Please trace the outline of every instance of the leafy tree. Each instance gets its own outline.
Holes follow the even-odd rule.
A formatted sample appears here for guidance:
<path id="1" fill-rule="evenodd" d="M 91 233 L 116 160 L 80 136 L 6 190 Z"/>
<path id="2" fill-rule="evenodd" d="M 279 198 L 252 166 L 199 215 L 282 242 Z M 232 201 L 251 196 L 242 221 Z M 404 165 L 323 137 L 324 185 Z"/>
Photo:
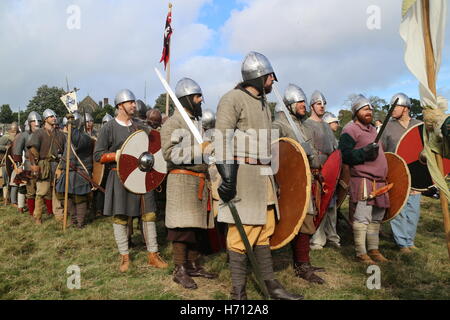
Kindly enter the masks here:
<path id="1" fill-rule="evenodd" d="M 45 109 L 52 109 L 58 116 L 62 117 L 67 114 L 67 110 L 60 98 L 62 96 L 67 93 L 61 88 L 53 87 L 48 87 L 47 85 L 43 85 L 37 89 L 36 95 L 31 99 L 28 105 L 26 110 L 26 114 L 28 114 L 32 111 L 35 111 L 42 115 Z"/>
<path id="2" fill-rule="evenodd" d="M 164 117 L 166 110 L 166 93 L 163 93 L 159 95 L 155 102 L 154 108 L 159 109 L 159 110 Z M 175 105 L 170 97 L 169 98 L 169 116 L 170 116 L 174 113 L 175 107 Z"/>
<path id="3" fill-rule="evenodd" d="M 100 123 L 101 125 L 103 117 L 107 114 L 107 113 L 114 117 L 115 112 L 115 108 L 109 104 L 107 104 L 102 108 L 98 108 L 98 109 L 94 111 L 92 115 L 94 119 L 94 123 Z"/>
<path id="4" fill-rule="evenodd" d="M 27 119 L 28 114 L 24 111 L 20 111 L 20 125 L 23 125 Z M 19 112 L 14 112 L 13 115 L 13 121 L 17 122 L 19 125 Z"/>
<path id="5" fill-rule="evenodd" d="M 343 109 L 339 111 L 338 118 L 340 123 L 340 127 L 343 128 L 348 123 L 352 120 L 352 112 L 349 110 Z"/>
<path id="6" fill-rule="evenodd" d="M 1 106 L 0 113 L 0 123 L 12 123 L 14 120 L 13 113 L 9 105 L 10 104 L 5 104 Z"/>

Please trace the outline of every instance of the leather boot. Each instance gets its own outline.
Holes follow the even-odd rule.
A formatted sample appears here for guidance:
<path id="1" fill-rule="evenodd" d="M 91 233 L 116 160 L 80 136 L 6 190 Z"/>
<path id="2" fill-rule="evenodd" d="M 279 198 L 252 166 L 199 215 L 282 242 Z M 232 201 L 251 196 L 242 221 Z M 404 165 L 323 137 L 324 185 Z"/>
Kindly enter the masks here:
<path id="1" fill-rule="evenodd" d="M 274 280 L 266 280 L 264 281 L 267 287 L 270 297 L 271 298 L 277 300 L 303 300 L 304 298 L 303 296 L 287 292 L 277 280 L 273 279 Z"/>
<path id="2" fill-rule="evenodd" d="M 67 210 L 69 215 L 70 213 L 71 221 L 71 227 L 75 228 L 77 225 L 77 214 L 75 206 L 72 199 L 68 198 L 68 206 Z"/>
<path id="3" fill-rule="evenodd" d="M 372 260 L 376 261 L 377 262 L 388 262 L 389 260 L 383 256 L 379 250 L 375 249 L 374 250 L 370 250 L 369 249 L 368 254 Z"/>
<path id="4" fill-rule="evenodd" d="M 120 264 L 119 271 L 123 273 L 128 271 L 129 270 L 130 262 L 129 254 L 124 254 L 126 255 L 119 255 L 121 256 L 121 260 Z"/>
<path id="5" fill-rule="evenodd" d="M 312 266 L 310 262 L 308 262 L 308 265 L 310 269 L 314 272 L 326 272 L 326 269 L 322 267 L 320 267 Z"/>
<path id="6" fill-rule="evenodd" d="M 218 277 L 218 275 L 214 273 L 207 272 L 200 264 L 198 259 L 197 261 L 193 262 L 187 262 L 186 266 L 189 276 L 194 277 L 201 277 L 209 279 L 213 279 Z"/>
<path id="7" fill-rule="evenodd" d="M 167 262 L 164 261 L 160 255 L 159 252 L 149 252 L 148 255 L 148 265 L 154 267 L 163 269 L 168 267 L 168 266 Z"/>
<path id="8" fill-rule="evenodd" d="M 232 300 L 247 300 L 246 288 L 247 270 L 247 257 L 245 254 L 241 254 L 230 250 L 228 252 L 229 261 L 229 265 L 231 273 L 232 283 L 232 289 L 231 296 Z"/>
<path id="9" fill-rule="evenodd" d="M 189 276 L 186 269 L 184 265 L 176 265 L 173 274 L 173 281 L 183 286 L 184 288 L 189 289 L 198 289 L 197 285 L 193 279 Z"/>
<path id="10" fill-rule="evenodd" d="M 368 265 L 376 265 L 376 262 L 371 259 L 367 254 L 362 254 L 357 256 L 357 261 Z"/>
<path id="11" fill-rule="evenodd" d="M 312 283 L 323 284 L 325 283 L 325 281 L 314 273 L 314 272 L 311 268 L 309 263 L 308 262 L 304 263 L 300 262 L 296 262 L 295 264 L 294 262 L 294 268 L 295 274 L 296 276 L 305 280 Z"/>
<path id="12" fill-rule="evenodd" d="M 85 218 L 87 214 L 87 202 L 81 202 L 83 203 L 76 204 L 74 205 L 76 212 L 77 223 L 77 227 L 80 229 L 84 228 L 85 224 Z"/>

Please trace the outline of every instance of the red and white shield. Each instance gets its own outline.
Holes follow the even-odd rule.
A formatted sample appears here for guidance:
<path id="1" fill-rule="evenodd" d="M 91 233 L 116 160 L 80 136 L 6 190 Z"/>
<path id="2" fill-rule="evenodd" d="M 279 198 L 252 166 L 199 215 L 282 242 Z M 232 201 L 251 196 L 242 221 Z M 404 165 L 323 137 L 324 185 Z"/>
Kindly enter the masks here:
<path id="1" fill-rule="evenodd" d="M 162 155 L 160 133 L 154 129 L 148 134 L 144 131 L 140 130 L 131 134 L 123 144 L 121 149 L 117 154 L 117 172 L 120 180 L 128 191 L 138 194 L 144 194 L 158 187 L 163 181 L 167 172 L 167 164 Z M 150 160 L 150 165 L 143 165 L 144 160 Z"/>
<path id="2" fill-rule="evenodd" d="M 320 203 L 320 207 L 317 214 L 314 219 L 314 222 L 317 228 L 325 216 L 327 210 L 329 206 L 336 189 L 341 172 L 342 166 L 342 155 L 340 150 L 335 150 L 328 158 L 324 164 L 321 172 L 322 178 L 323 176 L 322 189 Z M 317 192 L 313 191 L 313 195 Z"/>

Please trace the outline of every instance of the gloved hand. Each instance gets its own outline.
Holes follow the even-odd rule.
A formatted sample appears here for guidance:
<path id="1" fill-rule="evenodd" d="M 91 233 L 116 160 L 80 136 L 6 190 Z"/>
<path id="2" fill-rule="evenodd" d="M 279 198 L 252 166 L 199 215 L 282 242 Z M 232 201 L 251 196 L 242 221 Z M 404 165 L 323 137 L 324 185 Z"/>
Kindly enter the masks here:
<path id="1" fill-rule="evenodd" d="M 222 182 L 218 189 L 218 192 L 221 199 L 226 203 L 232 200 L 236 195 L 237 174 L 239 165 L 237 163 L 229 164 L 220 164 L 216 163 L 216 166 L 220 175 L 222 179 Z"/>
<path id="2" fill-rule="evenodd" d="M 379 145 L 375 143 L 372 143 L 362 148 L 364 155 L 365 161 L 374 161 L 378 156 L 379 149 Z"/>

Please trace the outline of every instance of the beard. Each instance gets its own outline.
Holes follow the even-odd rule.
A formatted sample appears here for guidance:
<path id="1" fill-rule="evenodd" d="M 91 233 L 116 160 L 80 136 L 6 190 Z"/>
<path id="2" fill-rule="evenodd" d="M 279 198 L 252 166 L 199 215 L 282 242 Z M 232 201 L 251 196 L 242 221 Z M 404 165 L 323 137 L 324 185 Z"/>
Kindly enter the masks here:
<path id="1" fill-rule="evenodd" d="M 193 114 L 195 118 L 200 118 L 202 117 L 202 113 L 201 102 L 196 104 L 192 103 L 193 107 L 193 113 L 195 114 Z"/>
<path id="2" fill-rule="evenodd" d="M 201 106 L 202 102 L 196 103 L 193 102 L 193 95 L 189 95 L 191 96 L 185 96 L 180 98 L 179 100 L 183 107 L 189 110 L 192 114 L 197 120 L 202 117 L 202 110 Z"/>
<path id="3" fill-rule="evenodd" d="M 271 83 L 269 86 L 265 86 L 264 88 L 265 94 L 268 94 L 272 92 L 273 85 Z"/>
<path id="4" fill-rule="evenodd" d="M 373 117 L 372 115 L 367 115 L 363 116 L 359 114 L 357 114 L 357 118 L 362 124 L 367 125 L 371 123 L 372 123 Z"/>

